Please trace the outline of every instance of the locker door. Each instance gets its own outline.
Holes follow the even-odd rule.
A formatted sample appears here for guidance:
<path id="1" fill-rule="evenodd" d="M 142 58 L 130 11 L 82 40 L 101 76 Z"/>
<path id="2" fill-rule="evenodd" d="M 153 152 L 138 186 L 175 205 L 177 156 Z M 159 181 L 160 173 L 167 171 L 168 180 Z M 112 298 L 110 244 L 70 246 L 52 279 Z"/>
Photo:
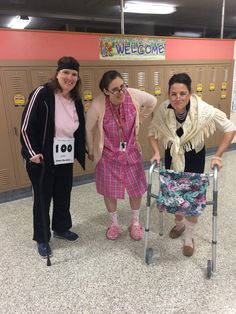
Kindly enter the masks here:
<path id="1" fill-rule="evenodd" d="M 0 139 L 1 137 L 0 145 L 0 149 L 1 153 L 0 158 L 0 192 L 3 192 L 12 189 L 14 189 L 16 186 L 15 170 L 14 167 L 13 156 L 11 146 L 11 141 L 10 139 L 8 127 L 9 127 L 6 115 L 4 103 L 2 95 L 2 90 L 0 85 L 0 120 L 1 118 L 0 127 Z"/>
<path id="2" fill-rule="evenodd" d="M 96 90 L 95 84 L 95 80 L 94 69 L 88 68 L 82 68 L 84 69 L 80 69 L 80 75 L 82 88 L 81 92 L 81 96 L 83 101 L 85 113 L 87 111 L 92 101 L 95 96 Z"/>
<path id="3" fill-rule="evenodd" d="M 225 112 L 228 118 L 230 117 L 231 103 L 232 82 L 232 66 L 228 64 L 218 66 L 217 81 L 218 93 L 217 97 L 218 95 L 217 107 L 224 112 Z"/>
<path id="4" fill-rule="evenodd" d="M 85 115 L 93 99 L 97 93 L 96 94 L 95 79 L 95 68 L 81 68 L 80 71 L 80 76 L 82 84 L 82 86 L 81 95 L 84 107 L 85 113 Z M 74 167 L 74 175 L 78 176 L 86 173 L 90 173 L 93 172 L 93 166 L 92 162 L 88 159 L 86 157 L 86 171 L 83 171 L 78 162 L 75 162 Z"/>
<path id="5" fill-rule="evenodd" d="M 18 69 L 14 70 L 10 69 L 3 69 L 3 81 L 5 101 L 6 105 L 7 115 L 9 119 L 9 125 L 10 135 L 12 140 L 13 146 L 13 151 L 16 174 L 17 187 L 29 185 L 29 180 L 24 166 L 24 162 L 20 152 L 21 151 L 20 138 L 20 125 L 22 113 L 28 97 L 29 93 L 29 87 L 27 74 L 27 70 Z"/>
<path id="6" fill-rule="evenodd" d="M 205 86 L 206 93 L 203 94 L 203 100 L 210 104 L 211 105 L 218 108 L 220 91 L 219 88 L 219 82 L 217 76 L 218 78 L 219 72 L 219 66 L 217 65 L 210 65 L 206 67 L 206 88 Z M 212 147 L 217 147 L 219 144 L 221 140 L 222 136 L 221 132 L 217 131 L 216 131 L 213 136 L 206 140 L 206 146 L 207 148 Z"/>
<path id="7" fill-rule="evenodd" d="M 148 66 L 139 66 L 141 67 L 136 67 L 133 69 L 134 75 L 134 84 L 132 87 L 148 92 L 150 92 L 149 89 L 149 81 L 148 83 L 149 75 L 149 70 Z"/>
<path id="8" fill-rule="evenodd" d="M 204 66 L 197 66 L 199 65 L 195 66 L 193 77 L 194 78 L 192 86 L 193 90 L 194 93 L 198 95 L 198 97 L 202 98 L 204 101 L 207 90 L 206 87 L 206 67 Z"/>
<path id="9" fill-rule="evenodd" d="M 217 106 L 218 94 L 217 77 L 218 73 L 218 69 L 217 65 L 211 65 L 206 67 L 206 93 L 204 96 L 204 100 L 208 102 L 210 104 L 214 106 Z"/>
<path id="10" fill-rule="evenodd" d="M 153 95 L 157 97 L 158 105 L 159 105 L 165 100 L 168 98 L 167 91 L 167 86 L 165 85 L 164 74 L 164 67 L 158 66 L 153 66 L 149 68 L 149 77 L 148 82 L 149 80 L 150 93 Z"/>
<path id="11" fill-rule="evenodd" d="M 40 68 L 38 69 L 31 69 L 29 70 L 30 74 L 31 81 L 31 85 L 30 89 L 32 90 L 36 88 L 40 85 L 47 83 L 53 76 L 53 72 L 55 72 L 50 68 Z"/>
<path id="12" fill-rule="evenodd" d="M 153 94 L 149 80 L 150 79 L 149 74 L 149 69 L 151 69 L 147 66 L 139 66 L 141 67 L 136 67 L 133 69 L 134 81 L 134 85 L 132 85 L 132 87 L 145 91 L 151 94 Z M 144 160 L 150 160 L 152 153 L 151 148 L 149 144 L 147 136 L 148 132 L 148 126 L 150 125 L 151 119 L 151 115 L 150 115 L 141 126 L 139 132 L 139 142 L 142 148 L 142 153 Z"/>
<path id="13" fill-rule="evenodd" d="M 167 87 L 165 83 L 164 74 L 164 67 L 160 66 L 154 66 L 150 67 L 149 72 L 149 80 L 150 90 L 152 95 L 156 96 L 157 100 L 157 105 L 155 111 L 159 105 L 165 100 L 168 98 Z M 162 158 L 164 155 L 164 149 L 160 144 L 160 151 Z M 150 151 L 150 156 L 152 156 L 152 151 L 149 147 Z M 150 119 L 150 121 L 152 117 L 151 115 Z"/>

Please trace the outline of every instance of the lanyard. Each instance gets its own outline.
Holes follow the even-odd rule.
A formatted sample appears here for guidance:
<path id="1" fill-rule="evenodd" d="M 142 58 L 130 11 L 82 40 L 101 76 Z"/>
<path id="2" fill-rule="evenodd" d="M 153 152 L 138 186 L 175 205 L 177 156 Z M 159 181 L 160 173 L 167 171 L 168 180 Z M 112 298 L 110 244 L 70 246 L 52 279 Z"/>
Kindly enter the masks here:
<path id="1" fill-rule="evenodd" d="M 109 105 L 114 119 L 117 125 L 119 132 L 119 134 L 120 142 L 124 142 L 124 123 L 123 125 L 124 121 L 122 117 L 125 115 L 122 115 L 123 111 L 122 113 L 120 109 L 120 111 L 120 115 L 118 112 L 118 109 L 117 111 L 109 101 Z M 119 108 L 122 109 L 123 109 L 122 106 L 120 105 L 121 107 Z"/>

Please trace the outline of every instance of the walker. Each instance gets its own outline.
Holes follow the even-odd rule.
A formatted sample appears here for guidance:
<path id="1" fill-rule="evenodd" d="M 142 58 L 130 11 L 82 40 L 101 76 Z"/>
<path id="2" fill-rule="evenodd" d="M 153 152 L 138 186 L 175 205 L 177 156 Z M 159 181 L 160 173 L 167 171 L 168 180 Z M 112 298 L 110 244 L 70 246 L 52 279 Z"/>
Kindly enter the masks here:
<path id="1" fill-rule="evenodd" d="M 206 174 L 209 178 L 213 178 L 213 197 L 211 201 L 206 201 L 206 205 L 212 205 L 213 208 L 212 213 L 212 259 L 207 261 L 207 265 L 206 272 L 207 278 L 210 279 L 212 275 L 216 274 L 216 256 L 217 234 L 217 207 L 218 185 L 218 168 L 219 167 L 215 166 L 212 173 Z M 157 174 L 159 184 L 160 184 L 160 166 L 155 162 L 150 165 L 148 176 L 148 180 L 147 201 L 146 205 L 147 211 L 145 233 L 144 258 L 147 265 L 149 265 L 152 261 L 153 253 L 153 249 L 150 247 L 148 247 L 149 231 L 149 227 L 150 209 L 152 208 L 156 201 L 151 202 L 152 197 L 156 200 L 158 194 L 153 193 L 152 188 L 153 190 L 152 183 L 154 173 Z M 159 210 L 159 230 L 160 228 L 159 235 L 162 236 L 163 234 L 163 211 Z"/>

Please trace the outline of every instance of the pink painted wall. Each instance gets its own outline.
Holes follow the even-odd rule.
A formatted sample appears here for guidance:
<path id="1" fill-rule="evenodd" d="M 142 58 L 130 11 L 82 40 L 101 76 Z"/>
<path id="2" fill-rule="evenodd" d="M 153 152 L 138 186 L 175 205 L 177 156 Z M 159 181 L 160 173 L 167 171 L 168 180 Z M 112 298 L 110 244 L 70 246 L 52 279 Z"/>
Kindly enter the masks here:
<path id="1" fill-rule="evenodd" d="M 166 41 L 166 60 L 192 60 L 196 59 L 205 60 L 222 60 L 220 59 L 228 60 L 232 60 L 234 55 L 234 40 L 207 39 L 176 39 L 168 38 Z"/>
<path id="2" fill-rule="evenodd" d="M 98 60 L 98 36 L 91 34 L 68 33 L 62 32 L 50 32 L 32 31 L 0 30 L 0 60 L 54 60 L 59 58 L 64 55 L 71 55 L 81 60 Z"/>
<path id="3" fill-rule="evenodd" d="M 54 60 L 59 58 L 63 55 L 71 55 L 81 60 L 99 60 L 99 34 L 76 33 L 66 32 L 35 31 L 25 30 L 8 30 L 2 29 L 0 32 L 0 60 Z M 234 52 L 234 40 L 206 39 L 192 39 L 166 38 L 166 60 L 233 60 Z"/>

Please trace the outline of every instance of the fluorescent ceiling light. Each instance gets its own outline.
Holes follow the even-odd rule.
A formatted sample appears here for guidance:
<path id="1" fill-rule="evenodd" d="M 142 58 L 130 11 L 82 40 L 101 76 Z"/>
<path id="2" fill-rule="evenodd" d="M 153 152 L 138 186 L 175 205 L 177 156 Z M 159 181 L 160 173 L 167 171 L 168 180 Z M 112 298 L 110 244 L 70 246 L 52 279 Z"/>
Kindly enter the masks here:
<path id="1" fill-rule="evenodd" d="M 184 32 L 176 32 L 172 35 L 174 36 L 181 37 L 189 37 L 198 38 L 202 36 L 202 35 L 201 33 L 191 32 L 186 32 L 182 31 Z"/>
<path id="2" fill-rule="evenodd" d="M 17 15 L 19 16 L 14 17 L 9 24 L 8 27 L 15 29 L 24 29 L 30 22 L 30 17 L 26 16 L 21 16 Z"/>
<path id="3" fill-rule="evenodd" d="M 175 12 L 176 11 L 176 7 L 174 5 L 157 3 L 151 2 L 145 2 L 133 1 L 128 1 L 130 2 L 126 2 L 124 8 L 124 12 L 133 13 L 152 14 L 170 14 Z"/>

